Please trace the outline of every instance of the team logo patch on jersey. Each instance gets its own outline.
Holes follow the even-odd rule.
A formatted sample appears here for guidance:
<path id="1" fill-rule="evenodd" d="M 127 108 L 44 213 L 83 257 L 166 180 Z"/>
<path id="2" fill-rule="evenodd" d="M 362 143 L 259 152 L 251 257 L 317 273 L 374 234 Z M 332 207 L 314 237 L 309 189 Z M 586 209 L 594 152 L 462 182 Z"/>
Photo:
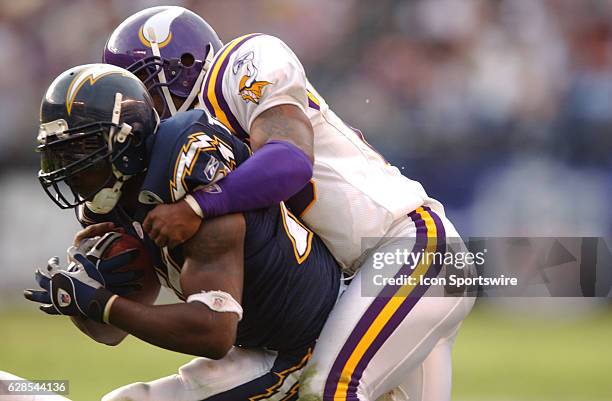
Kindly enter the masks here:
<path id="1" fill-rule="evenodd" d="M 240 80 L 238 91 L 243 100 L 257 104 L 258 104 L 262 96 L 263 89 L 268 85 L 273 84 L 274 83 L 265 80 L 259 81 L 257 79 L 258 70 L 253 61 L 255 52 L 251 51 L 240 57 L 234 62 L 232 70 L 235 75 L 243 74 Z"/>
<path id="2" fill-rule="evenodd" d="M 209 161 L 207 163 L 204 169 L 204 175 L 206 179 L 210 182 L 212 182 L 216 176 L 221 164 L 220 163 L 216 158 L 212 157 L 211 157 Z"/>
<path id="3" fill-rule="evenodd" d="M 246 75 L 241 78 L 239 92 L 243 100 L 252 102 L 258 104 L 262 96 L 262 91 L 264 87 L 271 84 L 271 82 L 265 81 L 255 81 Z M 249 81 L 253 82 L 249 85 Z"/>

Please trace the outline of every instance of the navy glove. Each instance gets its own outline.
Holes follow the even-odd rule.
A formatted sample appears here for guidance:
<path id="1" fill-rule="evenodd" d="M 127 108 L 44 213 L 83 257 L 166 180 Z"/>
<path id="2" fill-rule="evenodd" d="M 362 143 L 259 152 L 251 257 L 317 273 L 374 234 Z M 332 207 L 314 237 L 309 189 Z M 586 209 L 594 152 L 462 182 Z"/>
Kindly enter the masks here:
<path id="1" fill-rule="evenodd" d="M 49 292 L 51 276 L 61 269 L 59 265 L 59 257 L 53 257 L 48 260 L 47 265 L 45 269 L 37 269 L 35 272 L 35 279 L 39 286 L 42 290 L 29 289 L 24 291 L 25 299 L 42 304 L 39 309 L 47 314 L 56 315 L 60 314 L 58 310 L 53 306 Z"/>
<path id="2" fill-rule="evenodd" d="M 47 314 L 85 315 L 97 321 L 102 321 L 103 307 L 113 294 L 125 295 L 142 287 L 134 282 L 143 275 L 141 271 L 120 272 L 118 270 L 130 263 L 137 254 L 138 250 L 128 250 L 105 260 L 100 259 L 108 247 L 120 238 L 120 234 L 112 232 L 97 238 L 84 240 L 77 248 L 71 246 L 68 250 L 68 256 L 72 262 L 66 270 L 61 270 L 57 256 L 49 259 L 47 268 L 42 270 L 36 270 L 35 277 L 36 281 L 43 290 L 26 290 L 23 295 L 30 301 L 41 303 L 40 309 Z M 61 277 L 54 277 L 61 273 Z M 102 307 L 101 312 L 96 310 Z M 87 250 L 87 255 L 82 254 Z"/>
<path id="3" fill-rule="evenodd" d="M 87 258 L 100 273 L 102 285 L 111 292 L 120 296 L 124 296 L 134 291 L 141 289 L 141 285 L 136 282 L 138 281 L 145 273 L 139 270 L 125 271 L 118 271 L 127 265 L 135 259 L 138 254 L 138 249 L 133 249 L 127 250 L 108 259 L 102 260 L 101 258 L 109 247 L 115 242 L 120 239 L 122 234 L 117 232 L 108 232 L 101 237 L 97 237 L 83 240 L 78 247 L 70 247 L 67 251 L 69 260 L 74 261 L 74 254 L 86 254 Z"/>
<path id="4" fill-rule="evenodd" d="M 51 278 L 48 291 L 53 305 L 60 314 L 73 316 L 82 315 L 98 322 L 103 322 L 103 315 L 106 305 L 113 295 L 111 292 L 103 287 L 103 277 L 96 268 L 95 264 L 84 255 L 76 252 L 73 256 L 77 268 L 70 271 L 57 271 Z"/>
<path id="5" fill-rule="evenodd" d="M 69 266 L 67 270 L 62 270 L 59 264 L 59 258 L 55 257 L 49 259 L 46 269 L 37 269 L 35 273 L 35 280 L 43 290 L 26 290 L 23 295 L 28 299 L 35 302 L 41 303 L 40 309 L 44 312 L 50 314 L 61 314 L 74 316 L 79 315 L 87 316 L 85 302 L 89 301 L 96 289 L 101 288 L 101 276 L 89 260 L 81 254 L 73 254 L 74 261 Z M 68 275 L 68 281 L 64 278 L 58 278 L 54 286 L 54 277 L 64 274 Z M 78 303 L 72 301 L 77 301 L 77 290 L 83 309 L 79 309 Z M 94 277 L 94 279 L 89 279 L 89 273 Z M 79 261 L 85 261 L 85 265 L 82 265 Z M 67 290 L 61 287 L 67 285 Z M 85 281 L 88 285 L 84 284 L 80 280 Z"/>

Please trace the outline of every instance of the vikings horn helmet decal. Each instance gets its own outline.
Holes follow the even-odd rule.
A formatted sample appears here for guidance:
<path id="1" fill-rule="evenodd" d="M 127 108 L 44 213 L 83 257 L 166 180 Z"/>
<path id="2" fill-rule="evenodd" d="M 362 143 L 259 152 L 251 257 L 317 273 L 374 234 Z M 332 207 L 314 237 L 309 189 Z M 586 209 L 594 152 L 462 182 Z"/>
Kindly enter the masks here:
<path id="1" fill-rule="evenodd" d="M 170 26 L 176 18 L 180 16 L 184 11 L 184 9 L 177 7 L 170 7 L 166 10 L 158 13 L 147 19 L 143 26 L 139 29 L 139 38 L 144 45 L 150 48 L 152 47 L 153 42 L 157 42 L 158 46 L 160 49 L 166 46 L 172 38 L 172 33 L 170 30 Z"/>
<path id="2" fill-rule="evenodd" d="M 106 64 L 90 64 L 72 68 L 59 75 L 49 87 L 41 103 L 37 150 L 41 153 L 41 168 L 38 177 L 43 189 L 60 208 L 71 208 L 85 202 L 95 213 L 107 213 L 114 207 L 120 196 L 123 183 L 132 176 L 146 170 L 146 141 L 155 133 L 159 120 L 151 98 L 142 82 L 127 70 Z M 86 179 L 93 172 L 98 172 L 105 181 L 98 186 L 84 191 L 74 187 L 76 182 Z"/>
<path id="3" fill-rule="evenodd" d="M 163 118 L 173 115 L 178 111 L 185 111 L 193 104 L 201 87 L 203 79 L 215 53 L 221 48 L 222 44 L 214 30 L 198 15 L 184 8 L 175 6 L 160 6 L 143 10 L 129 17 L 116 28 L 109 38 L 104 50 L 103 61 L 127 69 L 139 77 L 147 87 L 151 95 L 160 99 L 164 110 L 158 110 Z M 184 100 L 178 109 L 173 100 L 173 96 Z"/>

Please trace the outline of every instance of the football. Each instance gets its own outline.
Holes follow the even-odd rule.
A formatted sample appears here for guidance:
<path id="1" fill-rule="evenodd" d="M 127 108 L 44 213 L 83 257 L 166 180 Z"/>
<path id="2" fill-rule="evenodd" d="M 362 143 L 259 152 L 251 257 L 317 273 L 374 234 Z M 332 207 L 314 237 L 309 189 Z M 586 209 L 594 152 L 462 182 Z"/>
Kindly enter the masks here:
<path id="1" fill-rule="evenodd" d="M 128 250 L 137 249 L 139 254 L 126 266 L 118 270 L 121 271 L 142 271 L 143 275 L 137 281 L 141 288 L 130 293 L 125 297 L 131 300 L 146 304 L 153 304 L 159 294 L 160 284 L 158 278 L 153 266 L 152 258 L 146 250 L 142 241 L 136 237 L 125 233 L 121 233 L 121 237 L 113 242 L 102 254 L 102 259 L 108 259 Z"/>

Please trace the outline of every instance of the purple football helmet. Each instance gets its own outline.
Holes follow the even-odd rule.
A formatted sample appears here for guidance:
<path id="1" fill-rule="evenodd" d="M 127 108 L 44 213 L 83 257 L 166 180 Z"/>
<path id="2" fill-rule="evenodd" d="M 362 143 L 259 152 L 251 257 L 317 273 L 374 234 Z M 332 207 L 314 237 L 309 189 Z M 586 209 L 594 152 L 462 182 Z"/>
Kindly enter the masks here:
<path id="1" fill-rule="evenodd" d="M 113 32 L 107 42 L 104 50 L 103 61 L 129 70 L 141 79 L 153 97 L 159 96 L 163 104 L 163 110 L 158 110 L 162 118 L 166 118 L 180 111 L 185 111 L 192 105 L 200 89 L 204 76 L 212 61 L 213 56 L 223 46 L 215 31 L 198 15 L 184 8 L 175 6 L 161 6 L 146 9 L 134 14 L 121 23 Z M 170 94 L 185 99 L 178 110 Z"/>

